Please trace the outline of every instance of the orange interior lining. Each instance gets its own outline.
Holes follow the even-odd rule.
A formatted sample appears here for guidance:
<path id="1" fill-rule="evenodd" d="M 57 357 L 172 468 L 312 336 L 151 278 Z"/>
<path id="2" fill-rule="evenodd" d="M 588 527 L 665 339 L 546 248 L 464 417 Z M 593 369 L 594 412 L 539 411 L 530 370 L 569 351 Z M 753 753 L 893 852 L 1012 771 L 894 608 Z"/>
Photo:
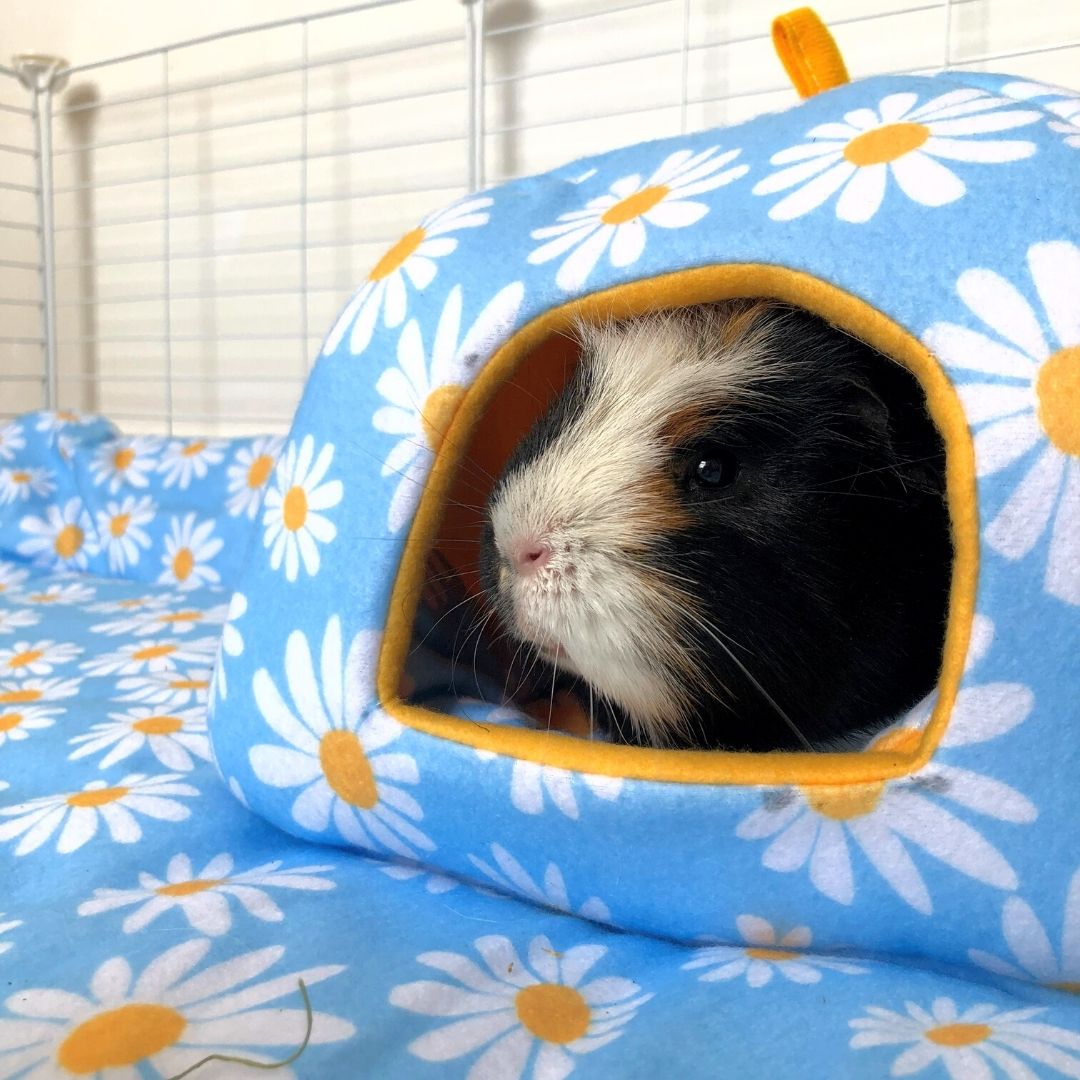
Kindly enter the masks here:
<path id="1" fill-rule="evenodd" d="M 800 271 L 760 264 L 728 264 L 686 270 L 601 291 L 552 309 L 518 331 L 496 351 L 461 401 L 433 463 L 392 590 L 377 679 L 379 696 L 384 708 L 404 725 L 439 738 L 552 766 L 590 773 L 660 781 L 699 784 L 827 784 L 871 782 L 911 773 L 929 760 L 943 732 L 956 697 L 970 636 L 978 571 L 978 533 L 973 445 L 962 408 L 952 385 L 928 350 L 897 323 L 851 294 Z M 517 367 L 546 341 L 565 333 L 576 316 L 593 321 L 740 297 L 764 297 L 798 305 L 861 337 L 880 352 L 903 363 L 917 376 L 926 394 L 928 409 L 943 436 L 947 453 L 946 480 L 954 553 L 948 621 L 936 709 L 914 749 L 838 754 L 775 753 L 771 754 L 660 750 L 599 743 L 526 729 L 491 727 L 408 704 L 397 694 L 425 572 L 425 555 L 439 536 L 449 496 L 476 426 Z M 509 418 L 502 438 L 520 437 Z"/>

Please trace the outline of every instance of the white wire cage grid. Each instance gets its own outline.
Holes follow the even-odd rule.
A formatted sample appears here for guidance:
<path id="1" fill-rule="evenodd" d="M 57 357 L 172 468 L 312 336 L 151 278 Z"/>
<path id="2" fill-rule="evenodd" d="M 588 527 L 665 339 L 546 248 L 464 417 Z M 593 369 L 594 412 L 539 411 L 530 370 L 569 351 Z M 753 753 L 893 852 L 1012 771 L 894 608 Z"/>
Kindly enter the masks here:
<path id="1" fill-rule="evenodd" d="M 105 413 L 129 431 L 220 434 L 285 430 L 323 334 L 356 284 L 386 248 L 428 211 L 472 190 L 613 146 L 734 122 L 796 100 L 769 44 L 772 5 L 701 0 L 371 0 L 80 65 L 34 55 L 0 67 L 0 419 L 42 406 Z M 856 75 L 951 68 L 997 69 L 1065 84 L 1080 67 L 1080 6 L 1048 3 L 1040 20 L 1019 0 L 825 0 L 819 5 Z"/>

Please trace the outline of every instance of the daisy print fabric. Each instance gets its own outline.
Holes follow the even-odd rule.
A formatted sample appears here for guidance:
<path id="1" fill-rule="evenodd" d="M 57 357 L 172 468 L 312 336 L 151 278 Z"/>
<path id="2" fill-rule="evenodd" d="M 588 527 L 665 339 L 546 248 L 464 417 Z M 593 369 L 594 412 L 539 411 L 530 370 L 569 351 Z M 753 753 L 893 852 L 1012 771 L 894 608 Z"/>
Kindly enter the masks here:
<path id="1" fill-rule="evenodd" d="M 459 285 L 451 291 L 440 316 L 430 348 L 426 350 L 420 326 L 415 320 L 408 322 L 397 344 L 397 365 L 384 370 L 375 387 L 383 402 L 371 419 L 374 429 L 397 440 L 383 461 L 380 475 L 394 478 L 396 485 L 386 520 L 391 531 L 398 532 L 409 520 L 422 488 L 423 479 L 455 413 L 485 347 L 513 324 L 523 298 L 523 288 L 519 282 L 504 287 L 480 314 L 472 326 L 461 333 L 462 291 Z"/>
<path id="2" fill-rule="evenodd" d="M 1030 125 L 1043 117 L 1040 112 L 1016 108 L 1013 102 L 973 89 L 952 91 L 923 102 L 914 92 L 891 94 L 872 107 L 864 106 L 844 114 L 843 119 L 817 125 L 807 133 L 807 142 L 779 151 L 771 157 L 770 164 L 781 168 L 755 184 L 754 193 L 763 197 L 789 191 L 768 210 L 771 219 L 784 222 L 815 211 L 836 195 L 835 214 L 840 221 L 862 224 L 875 216 L 883 205 L 890 182 L 907 198 L 926 207 L 940 207 L 962 198 L 967 190 L 961 171 L 973 164 L 994 165 L 1025 159 L 1036 152 L 1036 143 L 1025 139 L 985 137 Z"/>
<path id="3" fill-rule="evenodd" d="M 364 352 L 380 319 L 385 327 L 391 329 L 401 326 L 408 312 L 410 290 L 421 291 L 430 285 L 438 273 L 439 261 L 456 250 L 459 242 L 457 235 L 461 230 L 474 229 L 487 224 L 492 200 L 486 196 L 464 200 L 424 218 L 419 225 L 402 236 L 377 262 L 330 332 L 323 349 L 324 355 L 332 354 L 347 334 L 348 349 L 354 356 Z"/>
<path id="4" fill-rule="evenodd" d="M 612 268 L 623 269 L 639 261 L 646 248 L 650 229 L 663 231 L 693 226 L 709 212 L 709 204 L 693 198 L 737 180 L 748 172 L 749 166 L 737 161 L 741 151 L 710 147 L 702 151 L 679 150 L 667 157 L 645 178 L 636 173 L 614 180 L 607 192 L 588 201 L 583 208 L 564 213 L 555 224 L 532 231 L 531 237 L 544 242 L 529 254 L 528 262 L 538 266 L 561 259 L 554 281 L 567 293 L 580 290 L 604 256 Z"/>
<path id="5" fill-rule="evenodd" d="M 1080 278 L 1080 246 L 1066 241 L 1047 241 L 1030 246 L 1017 281 L 988 268 L 967 269 L 956 282 L 956 292 L 970 313 L 966 323 L 935 322 L 925 333 L 926 342 L 957 375 L 959 395 L 974 428 L 977 470 L 984 476 L 1020 474 L 1007 499 L 986 527 L 983 538 L 993 550 L 1011 561 L 1028 557 L 1039 547 L 1045 562 L 1043 585 L 1048 594 L 1071 605 L 1080 605 L 1080 295 L 1075 287 Z"/>

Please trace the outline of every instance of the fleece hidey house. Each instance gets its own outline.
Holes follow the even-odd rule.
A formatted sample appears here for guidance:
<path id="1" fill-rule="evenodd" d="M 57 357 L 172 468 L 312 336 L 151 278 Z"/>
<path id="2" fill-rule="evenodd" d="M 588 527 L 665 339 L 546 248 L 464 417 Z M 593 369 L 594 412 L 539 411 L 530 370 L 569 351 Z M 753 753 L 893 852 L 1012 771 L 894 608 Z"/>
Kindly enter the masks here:
<path id="1" fill-rule="evenodd" d="M 1080 704 L 1080 100 L 1065 90 L 985 72 L 848 79 L 827 31 L 805 10 L 777 21 L 774 40 L 805 101 L 747 124 L 623 148 L 476 194 L 430 215 L 378 260 L 328 336 L 286 441 L 125 438 L 103 419 L 34 413 L 0 432 L 0 1078 L 174 1076 L 214 1053 L 283 1064 L 281 1074 L 311 1077 L 869 1077 L 1080 1077 Z M 527 403 L 574 360 L 565 332 L 575 317 L 602 318 L 748 295 L 779 298 L 820 314 L 915 372 L 946 443 L 954 564 L 946 645 L 936 694 L 858 753 L 745 755 L 635 749 L 545 729 L 480 675 L 465 693 L 450 670 L 454 640 L 437 627 L 468 583 L 476 521 L 460 510 L 527 425 Z M 211 1060 L 202 1076 L 245 1076 L 244 1065 Z"/>

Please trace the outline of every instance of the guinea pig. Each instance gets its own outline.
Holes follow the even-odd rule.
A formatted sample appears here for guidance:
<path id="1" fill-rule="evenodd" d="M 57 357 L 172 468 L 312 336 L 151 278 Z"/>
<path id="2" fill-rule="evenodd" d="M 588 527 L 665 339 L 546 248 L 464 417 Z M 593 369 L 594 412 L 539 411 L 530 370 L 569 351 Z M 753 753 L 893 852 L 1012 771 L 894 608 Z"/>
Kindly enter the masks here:
<path id="1" fill-rule="evenodd" d="M 507 461 L 486 506 L 479 570 L 484 595 L 509 634 L 553 672 L 571 679 L 595 723 L 616 741 L 659 747 L 761 751 L 852 747 L 896 719 L 933 689 L 941 662 L 952 553 L 944 486 L 944 447 L 916 379 L 902 366 L 806 311 L 771 301 L 723 302 L 576 328 L 581 360 L 569 383 Z"/>

